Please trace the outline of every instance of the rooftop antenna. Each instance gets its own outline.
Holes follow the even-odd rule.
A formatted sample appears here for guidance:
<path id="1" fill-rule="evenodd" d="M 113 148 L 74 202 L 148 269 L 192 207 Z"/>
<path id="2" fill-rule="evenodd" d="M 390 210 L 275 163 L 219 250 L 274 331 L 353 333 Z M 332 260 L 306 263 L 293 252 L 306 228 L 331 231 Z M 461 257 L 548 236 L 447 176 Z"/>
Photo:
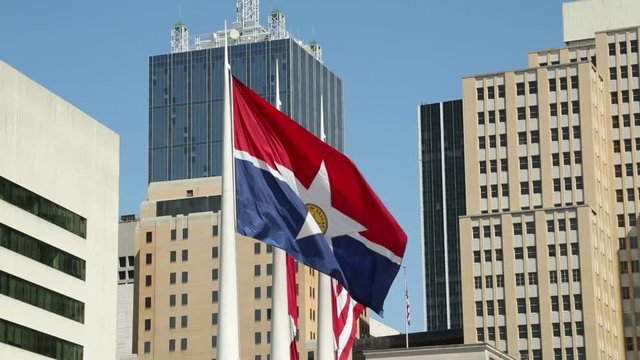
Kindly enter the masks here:
<path id="1" fill-rule="evenodd" d="M 189 34 L 188 29 L 183 22 L 179 20 L 171 27 L 171 42 L 170 40 L 171 54 L 176 53 L 185 52 L 189 51 Z"/>
<path id="2" fill-rule="evenodd" d="M 237 23 L 239 23 L 242 28 L 247 27 L 255 26 L 259 24 L 259 0 L 236 0 L 236 5 Z"/>
<path id="3" fill-rule="evenodd" d="M 268 25 L 269 39 L 272 40 L 283 39 L 288 37 L 286 30 L 286 18 L 284 14 L 276 8 L 268 14 Z"/>

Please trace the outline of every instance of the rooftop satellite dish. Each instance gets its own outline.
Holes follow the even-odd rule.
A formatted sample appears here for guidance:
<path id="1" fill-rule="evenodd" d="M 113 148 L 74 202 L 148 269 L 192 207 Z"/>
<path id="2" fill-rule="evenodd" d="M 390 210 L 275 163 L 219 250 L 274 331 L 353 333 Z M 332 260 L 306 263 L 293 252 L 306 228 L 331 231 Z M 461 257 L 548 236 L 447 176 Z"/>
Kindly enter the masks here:
<path id="1" fill-rule="evenodd" d="M 229 35 L 231 39 L 236 40 L 240 37 L 240 35 L 239 31 L 235 29 L 231 29 L 229 32 Z"/>

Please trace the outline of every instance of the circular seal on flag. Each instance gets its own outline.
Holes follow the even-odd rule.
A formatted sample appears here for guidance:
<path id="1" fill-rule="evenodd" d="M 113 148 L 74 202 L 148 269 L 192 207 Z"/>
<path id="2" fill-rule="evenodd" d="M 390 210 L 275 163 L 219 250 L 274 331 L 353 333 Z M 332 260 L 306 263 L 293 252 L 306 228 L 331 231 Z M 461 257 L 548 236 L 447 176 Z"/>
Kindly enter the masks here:
<path id="1" fill-rule="evenodd" d="M 315 204 L 311 203 L 304 204 L 320 228 L 320 229 L 324 235 L 328 228 L 328 220 L 326 215 L 322 208 Z"/>

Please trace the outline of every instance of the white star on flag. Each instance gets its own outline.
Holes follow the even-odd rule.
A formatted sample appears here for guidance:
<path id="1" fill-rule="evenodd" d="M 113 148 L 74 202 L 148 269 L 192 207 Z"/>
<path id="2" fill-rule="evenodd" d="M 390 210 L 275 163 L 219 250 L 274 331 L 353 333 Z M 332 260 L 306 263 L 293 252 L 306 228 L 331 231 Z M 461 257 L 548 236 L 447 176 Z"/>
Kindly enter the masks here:
<path id="1" fill-rule="evenodd" d="M 328 173 L 324 162 L 322 162 L 316 176 L 310 186 L 306 188 L 296 179 L 297 186 L 296 188 L 298 195 L 305 204 L 311 203 L 316 205 L 322 209 L 326 216 L 328 225 L 326 233 L 324 235 L 332 249 L 332 238 L 344 235 L 353 235 L 366 230 L 366 228 L 354 220 L 333 207 L 331 201 L 331 191 Z M 305 221 L 297 235 L 296 240 L 309 236 L 323 233 L 311 213 L 307 212 Z"/>

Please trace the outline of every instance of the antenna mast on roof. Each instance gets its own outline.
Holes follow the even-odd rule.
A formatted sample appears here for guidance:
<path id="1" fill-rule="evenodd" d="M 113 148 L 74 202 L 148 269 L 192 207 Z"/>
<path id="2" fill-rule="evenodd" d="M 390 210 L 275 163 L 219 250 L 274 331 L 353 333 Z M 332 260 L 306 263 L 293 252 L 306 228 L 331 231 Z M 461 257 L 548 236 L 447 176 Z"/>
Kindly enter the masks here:
<path id="1" fill-rule="evenodd" d="M 237 0 L 236 5 L 237 21 L 241 26 L 242 28 L 247 27 L 255 26 L 259 24 L 259 0 Z"/>

